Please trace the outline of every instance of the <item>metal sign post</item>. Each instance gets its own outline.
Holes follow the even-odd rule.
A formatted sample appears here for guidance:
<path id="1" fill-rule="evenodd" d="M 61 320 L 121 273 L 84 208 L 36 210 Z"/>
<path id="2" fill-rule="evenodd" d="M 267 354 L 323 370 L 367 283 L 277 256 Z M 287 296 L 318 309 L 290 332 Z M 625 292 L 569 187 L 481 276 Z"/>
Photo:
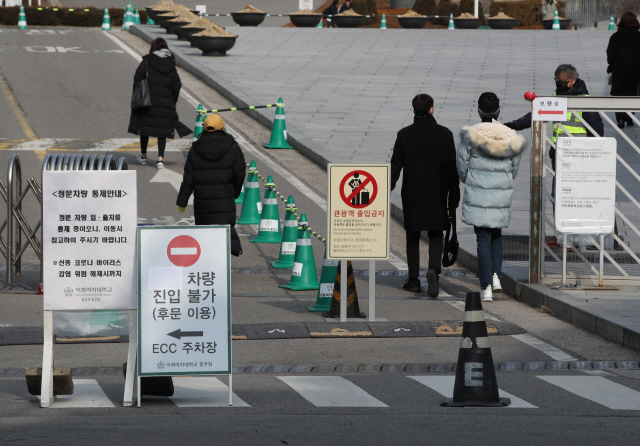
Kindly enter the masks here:
<path id="1" fill-rule="evenodd" d="M 131 330 L 135 333 L 136 308 L 135 289 L 135 245 L 137 216 L 136 171 L 70 171 L 43 171 L 43 266 L 46 289 L 43 300 L 44 308 L 44 341 L 41 395 L 41 407 L 50 407 L 54 401 L 53 380 L 54 355 L 53 348 L 53 311 L 84 310 L 129 310 Z M 125 405 L 133 405 L 134 373 L 127 373 L 124 399 Z M 135 341 L 129 344 L 128 361 L 135 357 Z"/>
<path id="2" fill-rule="evenodd" d="M 230 282 L 230 226 L 213 226 L 186 226 L 138 227 L 138 376 L 229 375 L 229 405 L 232 405 L 232 365 Z"/>
<path id="3" fill-rule="evenodd" d="M 375 321 L 375 261 L 389 259 L 390 164 L 328 164 L 328 221 L 327 258 L 341 260 L 340 322 L 346 321 L 347 302 L 347 259 L 356 260 L 369 260 L 369 321 Z"/>

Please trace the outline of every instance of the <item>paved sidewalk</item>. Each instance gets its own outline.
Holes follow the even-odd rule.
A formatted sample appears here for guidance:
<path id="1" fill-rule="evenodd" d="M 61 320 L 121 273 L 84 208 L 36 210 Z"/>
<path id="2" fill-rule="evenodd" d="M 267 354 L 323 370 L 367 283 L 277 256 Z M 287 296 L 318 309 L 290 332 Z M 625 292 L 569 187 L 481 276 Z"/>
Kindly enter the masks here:
<path id="1" fill-rule="evenodd" d="M 557 33 L 534 31 L 475 31 L 343 29 L 329 30 L 305 29 L 227 28 L 239 36 L 236 46 L 223 58 L 208 58 L 157 27 L 134 27 L 131 32 L 149 41 L 161 34 L 165 36 L 180 65 L 240 106 L 271 103 L 280 96 L 284 98 L 290 142 L 299 150 L 322 166 L 329 162 L 389 162 L 397 131 L 412 122 L 411 100 L 416 93 L 425 92 L 435 97 L 435 118 L 457 134 L 461 127 L 477 123 L 476 99 L 483 91 L 493 91 L 502 99 L 502 121 L 518 118 L 531 109 L 522 96 L 525 91 L 533 89 L 539 96 L 554 92 L 553 72 L 559 63 L 573 63 L 593 96 L 608 96 L 606 53 L 610 33 L 583 31 Z M 565 311 L 555 314 L 625 345 L 640 345 L 639 312 L 629 311 L 629 300 L 638 294 L 638 287 L 621 288 L 614 296 L 600 292 L 599 304 L 582 309 L 577 305 L 574 291 L 552 292 L 547 286 L 531 287 L 523 284 L 529 275 L 527 261 L 505 261 L 505 287 L 511 294 L 535 304 L 574 308 L 575 317 Z M 515 187 L 511 225 L 503 234 L 516 238 L 527 237 L 529 229 L 529 152 L 523 158 Z M 475 268 L 475 238 L 472 227 L 458 224 L 462 252 L 459 259 L 465 266 Z M 640 185 L 627 170 L 619 169 L 618 179 L 634 197 L 640 195 Z M 640 221 L 640 213 L 623 197 L 618 197 L 618 206 L 634 222 Z M 402 206 L 398 187 L 392 194 L 393 216 L 402 220 Z M 620 222 L 620 232 L 637 252 L 638 237 Z M 258 110 L 250 114 L 270 127 L 274 112 Z M 640 130 L 636 127 L 624 131 L 632 140 L 639 141 Z M 622 140 L 609 125 L 605 123 L 606 135 Z M 633 168 L 640 168 L 640 160 L 636 155 L 630 163 Z M 634 153 L 626 146 L 624 156 Z"/>

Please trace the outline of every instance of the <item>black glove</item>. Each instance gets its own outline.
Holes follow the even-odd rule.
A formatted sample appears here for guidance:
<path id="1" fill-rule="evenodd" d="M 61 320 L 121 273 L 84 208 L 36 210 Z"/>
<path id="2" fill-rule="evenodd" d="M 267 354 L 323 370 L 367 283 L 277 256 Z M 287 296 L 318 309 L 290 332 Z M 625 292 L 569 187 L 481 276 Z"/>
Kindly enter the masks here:
<path id="1" fill-rule="evenodd" d="M 507 123 L 502 124 L 509 128 L 513 130 L 517 130 L 516 129 L 515 123 L 511 122 L 507 122 Z"/>

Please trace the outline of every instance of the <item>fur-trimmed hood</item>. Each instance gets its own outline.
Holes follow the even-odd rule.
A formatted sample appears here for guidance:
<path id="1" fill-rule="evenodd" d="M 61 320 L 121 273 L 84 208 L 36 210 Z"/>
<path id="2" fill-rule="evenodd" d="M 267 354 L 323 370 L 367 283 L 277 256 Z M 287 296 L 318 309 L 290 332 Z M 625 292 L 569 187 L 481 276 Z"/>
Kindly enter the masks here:
<path id="1" fill-rule="evenodd" d="M 471 148 L 475 148 L 484 155 L 493 158 L 510 158 L 523 152 L 527 146 L 527 141 L 522 135 L 518 135 L 515 131 L 494 120 L 490 123 L 482 123 L 471 126 L 466 126 L 461 130 L 460 137 L 462 142 Z"/>

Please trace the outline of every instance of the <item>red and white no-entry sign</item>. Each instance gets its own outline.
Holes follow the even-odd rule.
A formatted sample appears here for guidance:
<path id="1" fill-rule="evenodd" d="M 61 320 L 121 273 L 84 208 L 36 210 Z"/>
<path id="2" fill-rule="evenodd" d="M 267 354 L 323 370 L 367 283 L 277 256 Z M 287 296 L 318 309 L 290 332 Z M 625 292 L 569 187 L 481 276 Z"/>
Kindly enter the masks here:
<path id="1" fill-rule="evenodd" d="M 197 240 L 190 236 L 185 235 L 181 235 L 172 239 L 168 245 L 167 250 L 167 255 L 170 261 L 175 265 L 179 267 L 189 267 L 197 262 L 201 254 L 201 249 Z"/>
<path id="2" fill-rule="evenodd" d="M 355 170 L 346 174 L 341 181 L 339 190 L 341 198 L 349 207 L 358 209 L 365 208 L 373 203 L 378 193 L 378 185 L 373 175 L 363 170 Z"/>

